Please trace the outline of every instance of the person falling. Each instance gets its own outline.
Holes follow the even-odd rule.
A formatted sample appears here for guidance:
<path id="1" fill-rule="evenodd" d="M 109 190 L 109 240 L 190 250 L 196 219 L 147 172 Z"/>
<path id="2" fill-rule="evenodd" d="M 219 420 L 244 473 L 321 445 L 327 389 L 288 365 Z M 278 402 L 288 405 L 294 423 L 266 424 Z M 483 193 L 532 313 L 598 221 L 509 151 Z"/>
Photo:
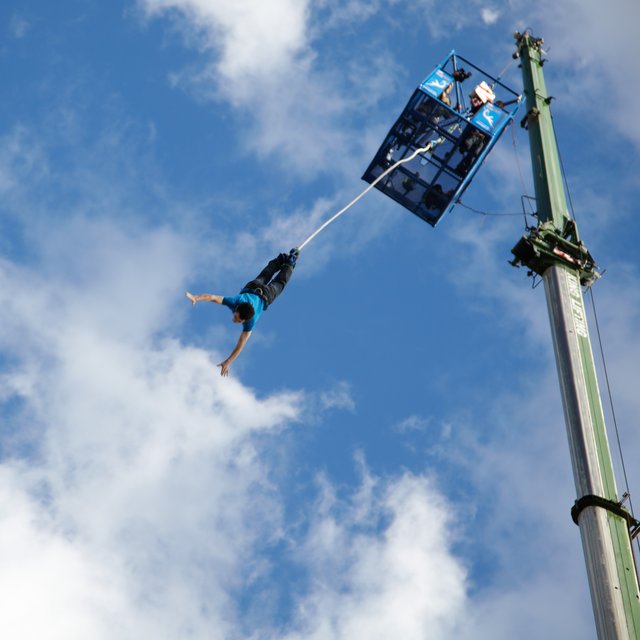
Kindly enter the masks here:
<path id="1" fill-rule="evenodd" d="M 292 274 L 299 256 L 299 251 L 294 248 L 288 254 L 282 253 L 270 261 L 255 279 L 247 283 L 237 296 L 229 297 L 206 293 L 194 295 L 187 291 L 185 295 L 194 305 L 198 302 L 205 301 L 224 305 L 232 310 L 232 323 L 242 323 L 243 329 L 235 347 L 227 359 L 217 365 L 222 376 L 227 376 L 231 364 L 240 354 L 244 348 L 253 329 L 260 316 L 283 291 Z"/>

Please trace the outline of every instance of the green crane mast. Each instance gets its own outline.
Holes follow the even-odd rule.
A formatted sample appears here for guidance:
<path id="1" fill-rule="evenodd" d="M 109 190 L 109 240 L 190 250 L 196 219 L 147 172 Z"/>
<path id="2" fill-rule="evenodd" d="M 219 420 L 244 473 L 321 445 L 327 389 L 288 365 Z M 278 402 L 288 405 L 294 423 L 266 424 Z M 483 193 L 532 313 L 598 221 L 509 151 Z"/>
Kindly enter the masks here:
<path id="1" fill-rule="evenodd" d="M 594 261 L 579 237 L 576 224 L 568 213 L 550 110 L 551 99 L 547 93 L 543 76 L 542 39 L 516 32 L 517 52 L 513 55 L 521 61 L 527 112 L 521 124 L 529 133 L 538 222 L 537 227 L 528 230 L 512 250 L 514 266 L 525 265 L 531 274 L 539 274 L 544 281 L 577 496 L 571 515 L 580 529 L 598 638 L 602 640 L 640 640 L 640 594 L 632 547 L 632 536 L 639 531 L 639 524 L 623 506 L 617 492 L 583 300 L 582 286 L 589 285 L 598 277 Z"/>

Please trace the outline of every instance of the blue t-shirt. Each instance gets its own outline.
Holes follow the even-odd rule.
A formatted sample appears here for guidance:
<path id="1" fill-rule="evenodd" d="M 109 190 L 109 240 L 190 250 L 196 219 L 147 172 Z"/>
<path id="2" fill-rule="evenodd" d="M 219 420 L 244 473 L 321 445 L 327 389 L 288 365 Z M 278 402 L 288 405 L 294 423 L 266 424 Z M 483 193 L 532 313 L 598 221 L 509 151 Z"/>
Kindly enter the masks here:
<path id="1" fill-rule="evenodd" d="M 243 323 L 243 331 L 248 332 L 252 330 L 264 309 L 264 301 L 257 295 L 252 293 L 244 292 L 237 296 L 231 297 L 224 297 L 222 304 L 234 311 L 237 305 L 244 302 L 250 303 L 254 310 L 254 316 L 249 320 Z"/>

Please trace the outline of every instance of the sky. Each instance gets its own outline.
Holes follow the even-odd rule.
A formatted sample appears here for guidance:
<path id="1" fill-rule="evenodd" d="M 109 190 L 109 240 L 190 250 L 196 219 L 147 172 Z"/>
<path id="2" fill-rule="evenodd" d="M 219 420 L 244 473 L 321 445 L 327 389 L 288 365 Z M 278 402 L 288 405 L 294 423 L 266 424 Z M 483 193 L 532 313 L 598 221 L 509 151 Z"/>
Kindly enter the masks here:
<path id="1" fill-rule="evenodd" d="M 0 512 L 0 630 L 7 639 L 256 639 L 260 640 L 596 638 L 578 529 L 569 516 L 575 493 L 543 289 L 507 263 L 524 229 L 520 195 L 533 193 L 527 136 L 517 124 L 506 132 L 464 195 L 463 203 L 490 216 L 459 206 L 434 229 L 375 190 L 305 247 L 285 294 L 261 317 L 245 350 L 224 379 L 215 366 L 230 354 L 239 332 L 226 308 L 203 303 L 192 308 L 183 291 L 235 295 L 275 254 L 295 246 L 366 186 L 359 178 L 414 89 L 452 49 L 521 91 L 512 32 L 527 29 L 545 39 L 545 75 L 571 201 L 583 240 L 605 274 L 592 291 L 605 356 L 600 356 L 590 293 L 586 299 L 620 494 L 626 490 L 603 371 L 606 366 L 630 491 L 640 488 L 638 363 L 640 359 L 639 208 L 640 122 L 629 107 L 640 102 L 640 84 L 632 64 L 640 52 L 635 30 L 640 13 L 636 0 L 541 2 L 322 0 L 117 0 L 7 1 L 0 8 Z"/>

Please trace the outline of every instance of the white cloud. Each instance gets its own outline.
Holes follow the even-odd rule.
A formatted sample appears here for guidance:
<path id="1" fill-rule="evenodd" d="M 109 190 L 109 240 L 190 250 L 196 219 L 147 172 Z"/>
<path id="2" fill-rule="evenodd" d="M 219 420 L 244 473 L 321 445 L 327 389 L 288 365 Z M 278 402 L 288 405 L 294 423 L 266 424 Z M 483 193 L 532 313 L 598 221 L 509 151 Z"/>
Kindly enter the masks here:
<path id="1" fill-rule="evenodd" d="M 452 554 L 451 546 L 453 542 L 449 507 L 427 478 L 407 474 L 387 483 L 381 483 L 373 493 L 366 492 L 357 498 L 367 505 L 363 510 L 357 503 L 347 506 L 331 495 L 318 503 L 316 517 L 301 552 L 314 577 L 312 590 L 298 601 L 295 630 L 285 636 L 286 640 L 301 638 L 324 640 L 354 638 L 385 639 L 398 636 L 408 640 L 425 638 L 451 638 L 465 602 L 466 571 Z M 352 514 L 359 514 L 358 522 L 351 520 Z M 380 528 L 380 518 L 389 523 Z M 363 520 L 370 525 L 361 526 Z"/>
<path id="2" fill-rule="evenodd" d="M 4 376 L 16 396 L 27 408 L 12 417 L 11 428 L 32 435 L 27 443 L 32 454 L 23 463 L 19 447 L 0 466 L 8 496 L 0 523 L 0 536 L 11 546 L 3 546 L 0 591 L 4 603 L 13 603 L 4 616 L 2 627 L 13 639 L 43 637 L 40 629 L 54 629 L 48 637 L 77 638 L 181 637 L 193 632 L 196 637 L 209 637 L 213 627 L 221 638 L 236 624 L 230 592 L 248 578 L 256 542 L 279 535 L 279 505 L 267 483 L 267 469 L 257 456 L 252 434 L 279 430 L 299 414 L 300 394 L 286 393 L 259 400 L 237 381 L 221 379 L 207 354 L 169 339 L 158 340 L 153 336 L 182 300 L 167 293 L 182 276 L 179 268 L 172 277 L 162 266 L 166 252 L 181 253 L 176 238 L 165 237 L 158 248 L 152 233 L 143 243 L 103 232 L 97 234 L 109 248 L 108 254 L 95 240 L 76 266 L 90 269 L 91 278 L 80 284 L 55 276 L 35 287 L 34 273 L 5 263 L 0 271 L 4 321 L 0 341 L 14 364 Z M 145 282 L 142 300 L 128 299 L 120 271 L 134 283 Z M 66 233 L 68 246 L 50 238 L 65 253 L 76 239 L 74 233 Z M 20 580 L 13 579 L 17 565 L 23 566 Z M 48 272 L 60 276 L 59 268 Z"/>
<path id="3" fill-rule="evenodd" d="M 30 22 L 22 16 L 17 14 L 13 14 L 10 19 L 9 24 L 9 28 L 12 34 L 16 39 L 20 39 L 26 36 L 32 26 Z"/>
<path id="4" fill-rule="evenodd" d="M 321 392 L 319 397 L 321 406 L 325 409 L 334 409 L 336 408 L 354 411 L 356 405 L 351 393 L 351 389 L 349 383 L 343 381 L 337 384 L 331 389 L 327 391 Z"/>
<path id="5" fill-rule="evenodd" d="M 495 23 L 501 15 L 497 10 L 487 7 L 481 9 L 481 17 L 483 21 L 486 25 L 491 25 Z"/>
<path id="6" fill-rule="evenodd" d="M 526 13 L 519 29 L 525 28 L 532 21 L 537 25 L 534 34 L 545 39 L 548 60 L 570 89 L 562 93 L 562 102 L 555 105 L 555 109 L 563 109 L 585 119 L 585 135 L 591 129 L 586 123 L 598 121 L 607 132 L 613 126 L 619 135 L 629 139 L 640 149 L 640 125 L 635 118 L 629 118 L 629 106 L 640 102 L 640 88 L 637 83 L 629 82 L 629 66 L 623 63 L 633 59 L 635 38 L 635 19 L 640 18 L 640 7 L 635 0 L 622 0 L 611 5 L 592 0 L 585 2 L 575 0 L 560 3 L 546 0 L 535 5 L 520 2 L 516 4 Z M 550 93 L 557 91 L 550 87 Z"/>
<path id="7" fill-rule="evenodd" d="M 423 431 L 427 429 L 430 423 L 430 419 L 414 414 L 405 418 L 392 427 L 397 431 L 401 433 L 409 431 Z"/>
<path id="8" fill-rule="evenodd" d="M 350 24 L 354 21 L 364 21 L 376 14 L 380 9 L 381 4 L 380 0 L 321 0 L 316 5 L 327 13 L 327 17 L 322 20 L 328 26 L 334 27 L 344 23 Z M 388 3 L 389 6 L 396 4 L 398 0 L 390 0 Z"/>
<path id="9" fill-rule="evenodd" d="M 24 126 L 19 125 L 0 138 L 0 192 L 6 197 L 16 190 L 29 179 L 33 179 L 34 174 L 41 177 L 47 173 L 48 169 L 46 156 L 41 144 Z"/>
<path id="10" fill-rule="evenodd" d="M 140 0 L 139 4 L 149 16 L 156 16 L 162 13 L 179 14 L 182 18 L 181 24 L 190 42 L 201 49 L 214 52 L 217 56 L 216 69 L 224 79 L 233 83 L 250 83 L 262 77 L 280 73 L 288 68 L 299 54 L 303 53 L 307 45 L 306 24 L 308 2 L 304 1 L 288 0 L 275 0 L 267 4 L 252 0 L 242 0 L 232 3 L 216 0 Z"/>
<path id="11" fill-rule="evenodd" d="M 0 488 L 0 554 L 0 590 L 4 604 L 0 618 L 0 624 L 5 634 L 17 639 L 38 637 L 56 639 L 90 637 L 98 639 L 110 637 L 100 625 L 96 626 L 96 620 L 106 621 L 116 608 L 125 606 L 114 571 L 99 558 L 86 553 L 76 545 L 48 518 L 45 510 L 25 494 L 21 481 L 21 472 L 15 466 L 4 464 L 0 470 L 1 483 Z"/>
<path id="12" fill-rule="evenodd" d="M 345 131 L 344 124 L 356 111 L 370 106 L 393 89 L 400 71 L 383 42 L 371 42 L 375 56 L 356 56 L 346 64 L 335 67 L 330 59 L 319 60 L 311 42 L 335 21 L 313 20 L 312 7 L 306 2 L 283 0 L 266 5 L 256 0 L 245 0 L 236 6 L 221 1 L 187 0 L 140 1 L 139 5 L 148 17 L 156 18 L 166 15 L 182 29 L 188 46 L 199 48 L 204 54 L 197 69 L 183 69 L 172 73 L 172 84 L 186 88 L 207 99 L 228 101 L 237 111 L 243 127 L 239 127 L 246 151 L 261 158 L 275 155 L 291 176 L 313 177 L 323 172 L 340 173 L 351 156 L 360 152 L 359 140 Z M 354 2 L 347 11 L 350 20 L 355 20 L 359 10 Z M 315 7 L 322 16 L 336 8 Z"/>
<path id="13" fill-rule="evenodd" d="M 130 638 L 225 637 L 239 625 L 232 594 L 254 573 L 258 546 L 281 536 L 280 504 L 268 480 L 270 468 L 258 457 L 254 436 L 278 432 L 299 416 L 303 395 L 285 392 L 260 399 L 234 379 L 220 379 L 210 354 L 172 339 L 173 329 L 188 309 L 181 292 L 194 258 L 188 240 L 166 227 L 146 228 L 139 213 L 116 223 L 111 204 L 121 198 L 133 202 L 125 179 L 102 180 L 102 171 L 88 162 L 81 173 L 68 166 L 61 177 L 73 194 L 73 214 L 63 210 L 68 201 L 60 195 L 58 180 L 48 182 L 46 145 L 34 143 L 37 137 L 23 130 L 3 138 L 0 153 L 7 186 L 4 203 L 20 226 L 23 218 L 29 221 L 27 232 L 39 238 L 22 263 L 0 260 L 0 347 L 3 357 L 0 541 L 0 597 L 5 603 L 0 618 L 4 634 L 13 638 Z M 101 168 L 111 161 L 125 174 L 129 167 L 115 158 L 113 150 L 100 158 Z"/>

